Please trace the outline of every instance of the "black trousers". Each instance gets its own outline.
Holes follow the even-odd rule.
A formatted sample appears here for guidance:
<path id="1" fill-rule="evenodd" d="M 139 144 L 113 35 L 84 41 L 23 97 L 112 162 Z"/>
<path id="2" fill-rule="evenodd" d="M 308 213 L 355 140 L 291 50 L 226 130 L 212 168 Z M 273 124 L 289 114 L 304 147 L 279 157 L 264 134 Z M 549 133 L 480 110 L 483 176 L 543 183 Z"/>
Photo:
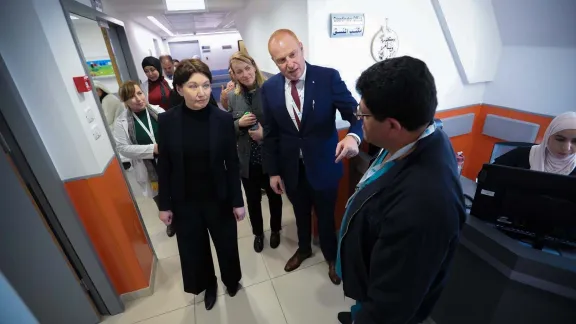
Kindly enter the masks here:
<path id="1" fill-rule="evenodd" d="M 173 224 L 176 231 L 181 264 L 184 287 L 185 292 L 198 295 L 216 282 L 215 270 L 209 241 L 211 237 L 215 247 L 220 267 L 222 282 L 228 287 L 234 287 L 242 278 L 240 266 L 236 220 L 233 214 L 231 205 L 208 201 L 206 202 L 190 202 L 178 204 L 174 208 Z"/>
<path id="2" fill-rule="evenodd" d="M 312 234 L 311 227 L 311 217 L 312 207 L 315 210 L 318 221 L 318 227 L 321 249 L 326 260 L 330 262 L 336 260 L 337 246 L 337 241 L 334 217 L 338 188 L 331 188 L 323 190 L 314 190 L 311 186 L 306 176 L 306 169 L 302 161 L 300 161 L 298 184 L 296 188 L 286 188 L 287 194 L 293 206 L 297 224 L 298 231 L 299 249 L 303 253 L 311 250 L 311 238 Z"/>
<path id="3" fill-rule="evenodd" d="M 261 201 L 262 199 L 261 189 L 265 189 L 269 201 L 270 219 L 270 224 L 272 232 L 278 232 L 281 230 L 282 214 L 282 197 L 274 192 L 270 186 L 269 176 L 263 173 L 262 166 L 260 165 L 250 165 L 249 172 L 249 178 L 241 178 L 247 200 L 248 210 L 251 223 L 254 235 L 263 235 L 263 221 Z"/>

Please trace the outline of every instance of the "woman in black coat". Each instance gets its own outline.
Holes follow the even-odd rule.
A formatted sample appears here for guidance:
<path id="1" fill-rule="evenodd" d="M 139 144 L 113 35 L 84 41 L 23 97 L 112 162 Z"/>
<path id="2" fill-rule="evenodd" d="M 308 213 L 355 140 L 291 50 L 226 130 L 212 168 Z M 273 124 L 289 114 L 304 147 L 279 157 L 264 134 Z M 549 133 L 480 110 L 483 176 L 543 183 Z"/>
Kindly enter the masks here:
<path id="1" fill-rule="evenodd" d="M 241 274 L 237 238 L 237 221 L 241 221 L 245 215 L 244 205 L 241 188 L 234 122 L 231 115 L 210 103 L 211 85 L 212 76 L 207 65 L 199 60 L 183 60 L 175 72 L 173 83 L 184 100 L 182 104 L 171 109 L 159 117 L 159 159 L 158 164 L 160 219 L 167 224 L 172 224 L 176 232 L 185 292 L 198 295 L 205 290 L 205 306 L 209 311 L 216 302 L 217 285 L 209 239 L 211 237 L 215 247 L 221 271 L 222 280 L 230 296 L 234 296 L 238 290 Z"/>

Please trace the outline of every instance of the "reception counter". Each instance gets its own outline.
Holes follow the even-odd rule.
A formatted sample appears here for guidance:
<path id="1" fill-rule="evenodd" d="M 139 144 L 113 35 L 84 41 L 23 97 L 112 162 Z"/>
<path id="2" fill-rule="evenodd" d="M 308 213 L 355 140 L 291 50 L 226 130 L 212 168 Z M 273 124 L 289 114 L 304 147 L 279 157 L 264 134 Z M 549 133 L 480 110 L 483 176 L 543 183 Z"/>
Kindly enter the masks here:
<path id="1" fill-rule="evenodd" d="M 437 324 L 527 324 L 531 323 L 570 324 L 576 323 L 576 257 L 573 252 L 565 251 L 560 255 L 537 250 L 523 244 L 473 216 L 469 215 L 461 234 L 460 244 L 457 250 L 446 287 L 431 316 Z M 464 192 L 473 198 L 475 191 L 476 183 L 468 179 L 461 178 Z"/>

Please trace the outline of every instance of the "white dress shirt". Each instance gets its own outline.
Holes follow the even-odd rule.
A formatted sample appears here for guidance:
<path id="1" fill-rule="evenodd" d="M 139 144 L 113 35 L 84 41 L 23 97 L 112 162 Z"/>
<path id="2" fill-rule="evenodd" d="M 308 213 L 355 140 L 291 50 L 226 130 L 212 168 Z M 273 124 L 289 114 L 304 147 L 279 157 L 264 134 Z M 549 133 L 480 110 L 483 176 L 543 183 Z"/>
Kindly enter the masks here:
<path id="1" fill-rule="evenodd" d="M 298 109 L 292 97 L 291 90 L 291 80 L 285 78 L 285 93 L 286 107 L 291 118 L 296 128 L 299 129 L 298 124 L 295 117 L 295 112 L 298 113 Z M 300 121 L 302 122 L 302 118 L 304 106 L 305 83 L 307 68 L 307 66 L 304 67 L 304 72 L 296 84 L 296 87 L 300 101 L 300 111 L 298 115 Z M 359 146 L 361 142 L 361 140 L 359 136 L 353 133 L 350 133 L 346 136 L 353 136 Z M 311 108 L 314 109 L 314 103 Z"/>

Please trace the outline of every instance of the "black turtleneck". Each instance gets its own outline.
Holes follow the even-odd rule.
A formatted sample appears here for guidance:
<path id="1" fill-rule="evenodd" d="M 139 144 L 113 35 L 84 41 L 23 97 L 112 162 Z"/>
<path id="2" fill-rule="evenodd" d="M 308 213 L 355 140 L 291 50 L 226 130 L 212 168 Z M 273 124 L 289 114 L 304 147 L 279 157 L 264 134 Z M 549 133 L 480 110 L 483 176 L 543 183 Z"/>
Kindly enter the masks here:
<path id="1" fill-rule="evenodd" d="M 210 114 L 210 105 L 200 110 L 191 110 L 184 103 L 181 108 L 183 111 L 182 125 L 183 145 L 183 154 L 185 170 L 185 181 L 186 199 L 189 201 L 199 201 L 203 202 L 217 199 L 217 193 L 212 174 L 210 156 L 209 120 Z"/>

